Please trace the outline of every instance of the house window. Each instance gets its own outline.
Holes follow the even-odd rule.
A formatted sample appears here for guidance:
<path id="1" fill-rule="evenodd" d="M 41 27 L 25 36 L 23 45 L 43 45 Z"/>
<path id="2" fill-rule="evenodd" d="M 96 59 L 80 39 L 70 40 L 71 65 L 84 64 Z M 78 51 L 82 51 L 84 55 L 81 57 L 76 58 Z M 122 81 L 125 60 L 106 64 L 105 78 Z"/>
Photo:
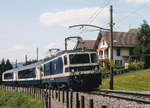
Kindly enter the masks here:
<path id="1" fill-rule="evenodd" d="M 118 60 L 115 60 L 115 65 L 118 65 Z"/>
<path id="2" fill-rule="evenodd" d="M 122 65 L 122 60 L 115 60 L 115 65 Z"/>
<path id="3" fill-rule="evenodd" d="M 103 54 L 103 52 L 101 51 L 99 51 L 99 57 L 102 58 Z"/>
<path id="4" fill-rule="evenodd" d="M 120 65 L 122 65 L 122 60 L 120 60 Z"/>
<path id="5" fill-rule="evenodd" d="M 133 49 L 129 49 L 129 55 L 133 55 Z"/>
<path id="6" fill-rule="evenodd" d="M 108 57 L 108 48 L 105 52 L 105 53 Z"/>
<path id="7" fill-rule="evenodd" d="M 105 45 L 104 39 L 103 41 L 103 45 Z"/>
<path id="8" fill-rule="evenodd" d="M 99 55 L 103 55 L 103 51 L 99 51 Z"/>
<path id="9" fill-rule="evenodd" d="M 117 56 L 120 56 L 120 48 L 117 48 Z"/>

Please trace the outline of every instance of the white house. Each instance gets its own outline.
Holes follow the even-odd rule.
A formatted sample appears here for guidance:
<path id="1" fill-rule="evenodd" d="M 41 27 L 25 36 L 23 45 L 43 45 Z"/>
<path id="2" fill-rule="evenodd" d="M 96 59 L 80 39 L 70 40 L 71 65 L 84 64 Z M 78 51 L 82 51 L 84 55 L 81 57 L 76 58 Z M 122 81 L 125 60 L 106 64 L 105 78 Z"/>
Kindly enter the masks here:
<path id="1" fill-rule="evenodd" d="M 127 61 L 128 63 L 129 58 L 134 58 L 135 56 L 133 54 L 133 48 L 135 47 L 136 39 L 136 35 L 139 30 L 137 29 L 131 29 L 127 32 L 114 32 L 113 35 L 113 56 L 114 64 L 117 64 L 122 65 L 126 63 Z M 98 55 L 99 59 L 101 65 L 103 66 L 105 65 L 104 63 L 105 59 L 110 59 L 110 32 L 105 31 L 101 33 L 99 33 L 99 34 L 95 42 L 95 40 L 86 40 L 80 41 L 82 42 L 77 45 L 77 48 L 82 48 L 84 47 L 88 49 L 94 49 L 98 51 Z"/>
<path id="2" fill-rule="evenodd" d="M 126 63 L 127 61 L 128 63 L 129 58 L 134 58 L 135 56 L 133 54 L 133 50 L 135 46 L 136 40 L 136 35 L 138 31 L 138 29 L 131 29 L 127 32 L 114 32 L 113 35 L 113 57 L 114 63 L 115 65 L 119 64 L 117 65 L 122 65 Z M 100 63 L 101 64 L 104 66 L 104 60 L 106 59 L 110 59 L 110 32 L 105 32 L 107 31 L 100 33 L 96 41 L 97 42 L 96 45 L 97 48 L 96 48 L 98 52 Z"/>

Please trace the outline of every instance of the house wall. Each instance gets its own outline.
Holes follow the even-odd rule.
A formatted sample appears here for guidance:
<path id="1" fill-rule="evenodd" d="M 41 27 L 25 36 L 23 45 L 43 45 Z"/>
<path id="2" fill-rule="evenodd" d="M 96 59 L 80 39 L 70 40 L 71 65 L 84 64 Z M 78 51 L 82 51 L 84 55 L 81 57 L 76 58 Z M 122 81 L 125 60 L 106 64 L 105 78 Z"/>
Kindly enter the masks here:
<path id="1" fill-rule="evenodd" d="M 98 54 L 100 60 L 101 59 L 103 58 L 104 60 L 105 56 L 106 58 L 108 54 L 107 54 L 105 50 L 101 51 L 103 50 L 98 50 Z M 106 41 L 104 39 L 104 42 L 102 37 L 102 40 L 99 44 L 98 49 L 101 48 L 108 48 L 108 45 Z M 101 54 L 99 52 L 102 51 L 102 57 Z"/>
<path id="2" fill-rule="evenodd" d="M 106 41 L 104 39 L 104 45 L 103 42 L 103 36 L 99 44 L 98 48 L 108 48 L 108 45 Z"/>
<path id="3" fill-rule="evenodd" d="M 129 48 L 120 48 L 120 56 L 117 56 L 117 48 L 113 48 L 113 57 L 114 63 L 115 65 L 115 60 L 122 60 L 122 64 L 126 63 L 125 62 L 125 57 L 124 59 L 125 55 L 127 58 L 129 55 Z M 109 57 L 110 57 L 110 56 L 109 55 Z"/>
<path id="4" fill-rule="evenodd" d="M 123 53 L 121 52 L 124 52 L 122 48 L 120 48 L 120 56 L 117 56 L 117 48 L 113 48 L 113 57 L 114 63 L 115 65 L 115 60 L 120 60 L 121 62 L 121 59 L 123 64 L 124 62 L 124 60 L 121 54 Z"/>
<path id="5" fill-rule="evenodd" d="M 129 56 L 129 48 L 121 48 L 121 56 Z"/>
<path id="6" fill-rule="evenodd" d="M 120 48 L 120 56 L 117 56 L 117 48 L 113 48 L 113 56 L 114 64 L 117 62 L 124 64 L 126 60 L 125 60 L 124 56 L 128 57 L 129 55 L 129 48 Z M 105 40 L 103 45 L 103 37 L 102 40 L 99 44 L 98 48 L 104 48 L 108 48 L 108 54 L 108 59 L 110 59 L 110 47 L 109 49 L 108 46 L 108 44 Z M 105 53 L 104 52 L 103 50 L 103 53 L 104 54 L 107 54 Z M 107 56 L 103 56 L 104 58 Z M 98 54 L 99 54 L 99 53 L 98 52 Z M 116 61 L 117 60 L 119 61 Z"/>

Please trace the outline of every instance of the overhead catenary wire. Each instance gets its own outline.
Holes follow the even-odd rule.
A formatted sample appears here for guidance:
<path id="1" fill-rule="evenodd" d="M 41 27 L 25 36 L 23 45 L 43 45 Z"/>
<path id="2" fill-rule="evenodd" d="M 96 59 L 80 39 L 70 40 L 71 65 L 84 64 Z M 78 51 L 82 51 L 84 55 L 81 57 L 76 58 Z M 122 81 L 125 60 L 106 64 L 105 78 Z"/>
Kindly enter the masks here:
<path id="1" fill-rule="evenodd" d="M 98 14 L 96 13 L 100 13 L 98 12 L 103 10 L 103 8 L 99 8 L 97 9 L 96 10 L 89 18 L 87 22 L 87 24 L 90 24 L 91 20 L 93 20 L 93 17 L 96 17 L 94 16 Z M 104 9 L 108 3 L 110 0 L 106 0 L 106 2 L 104 4 Z M 103 6 L 102 5 L 102 7 L 103 7 Z"/>
<path id="2" fill-rule="evenodd" d="M 104 4 L 104 7 L 103 8 L 99 8 L 94 12 L 95 13 L 90 16 L 87 24 L 92 24 L 92 23 L 97 17 L 100 13 L 102 13 L 104 9 L 108 6 L 111 0 L 107 0 Z M 86 32 L 86 28 L 82 28 L 82 30 L 80 32 L 81 35 L 85 30 Z"/>
<path id="3" fill-rule="evenodd" d="M 107 1 L 103 8 L 99 8 L 102 9 L 96 13 L 98 14 L 95 14 L 94 18 L 88 23 L 90 24 L 96 19 L 99 14 L 100 16 L 100 12 L 101 14 L 106 7 L 107 7 L 111 0 L 108 0 L 108 3 Z"/>
<path id="4" fill-rule="evenodd" d="M 115 24 L 119 24 L 123 22 L 129 18 L 130 17 L 136 15 L 139 11 L 140 10 L 144 9 L 146 6 L 146 5 L 150 5 L 148 3 L 144 3 L 143 5 L 137 8 L 124 17 L 118 20 L 118 22 L 117 20 Z"/>
<path id="5" fill-rule="evenodd" d="M 119 20 L 113 22 L 115 22 L 114 25 L 115 25 L 114 28 L 115 26 L 118 27 L 114 29 L 118 29 L 117 28 L 119 29 L 119 26 L 117 26 L 126 20 L 130 17 L 136 15 L 138 13 L 139 15 L 138 11 L 139 13 L 139 10 L 141 10 L 147 6 L 145 5 L 149 5 L 149 3 L 144 3 L 143 5 L 137 8 L 124 17 L 119 19 Z M 101 27 L 105 28 L 109 27 L 109 23 L 106 24 Z M 141 16 L 140 15 L 140 17 L 141 17 Z M 116 18 L 115 17 L 115 19 L 116 19 Z"/>
<path id="6" fill-rule="evenodd" d="M 105 0 L 105 2 L 103 6 L 102 7 L 101 9 L 99 6 L 99 8 L 95 10 L 95 11 L 89 18 L 87 22 L 87 24 L 92 24 L 96 19 L 98 15 L 101 15 L 99 14 L 103 12 L 103 11 L 109 4 L 112 0 Z M 80 29 L 82 30 L 79 30 L 78 35 L 80 35 L 80 37 L 83 33 L 84 32 L 86 31 L 86 28 L 81 27 Z M 95 31 L 94 30 L 91 30 L 91 31 Z M 97 31 L 99 30 L 95 30 L 96 31 Z M 90 31 L 90 30 L 89 30 L 89 31 Z"/>

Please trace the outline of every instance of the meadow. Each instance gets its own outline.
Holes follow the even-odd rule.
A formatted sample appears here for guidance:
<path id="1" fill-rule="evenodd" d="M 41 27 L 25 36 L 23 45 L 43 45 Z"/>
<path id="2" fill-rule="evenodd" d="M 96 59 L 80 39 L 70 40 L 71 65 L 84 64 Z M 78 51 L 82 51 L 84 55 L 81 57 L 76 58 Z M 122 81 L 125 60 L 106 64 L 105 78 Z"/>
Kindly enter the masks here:
<path id="1" fill-rule="evenodd" d="M 143 70 L 135 71 L 119 75 L 115 76 L 114 77 L 114 89 L 117 90 L 123 90 L 138 91 L 150 91 L 150 69 L 147 69 Z M 103 89 L 109 89 L 109 83 L 110 79 L 109 78 L 105 78 L 104 80 L 103 78 L 102 85 L 100 85 L 100 88 Z"/>

